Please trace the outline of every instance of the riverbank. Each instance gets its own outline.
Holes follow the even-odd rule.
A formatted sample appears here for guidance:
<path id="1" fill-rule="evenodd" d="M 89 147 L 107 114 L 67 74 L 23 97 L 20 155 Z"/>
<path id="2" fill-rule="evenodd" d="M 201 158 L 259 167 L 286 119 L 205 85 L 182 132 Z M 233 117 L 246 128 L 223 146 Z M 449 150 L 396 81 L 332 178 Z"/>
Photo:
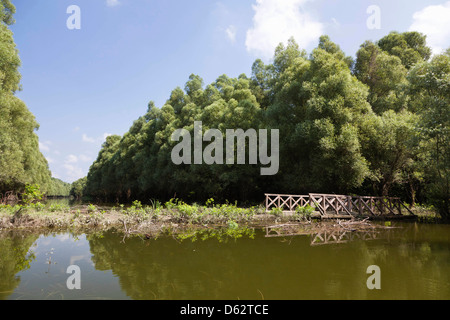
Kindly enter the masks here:
<path id="1" fill-rule="evenodd" d="M 73 206 L 55 204 L 47 205 L 40 203 L 33 204 L 26 206 L 0 206 L 0 230 L 19 230 L 40 231 L 45 230 L 68 231 L 75 231 L 80 232 L 97 230 L 106 231 L 110 229 L 115 229 L 130 235 L 137 234 L 150 236 L 166 230 L 173 232 L 189 229 L 204 229 L 220 227 L 235 228 L 242 226 L 265 226 L 277 224 L 297 224 L 301 223 L 307 225 L 315 224 L 311 210 L 303 210 L 289 214 L 275 209 L 267 213 L 264 206 L 255 206 L 247 208 L 241 208 L 234 204 L 215 204 L 210 200 L 205 206 L 187 204 L 181 201 L 172 200 L 162 204 L 156 202 L 149 206 L 144 206 L 137 200 L 130 206 L 121 205 L 103 207 L 90 204 Z M 436 214 L 419 207 L 416 211 L 419 221 L 427 222 L 437 219 Z M 354 224 L 353 228 L 359 228 L 360 224 Z"/>
<path id="2" fill-rule="evenodd" d="M 167 228 L 177 228 L 183 226 L 193 226 L 202 227 L 265 223 L 271 223 L 279 221 L 297 221 L 303 217 L 297 216 L 285 216 L 281 213 L 266 214 L 265 208 L 258 206 L 247 208 L 239 208 L 235 205 L 229 204 L 204 206 L 190 205 L 180 202 L 170 201 L 162 205 L 144 206 L 136 201 L 130 206 L 126 207 L 122 205 L 114 207 L 106 207 L 91 205 L 67 206 L 54 204 L 50 206 L 35 204 L 26 207 L 20 206 L 0 206 L 0 230 L 10 230 L 14 229 L 29 230 L 55 229 L 62 230 L 98 229 L 105 230 L 113 228 L 122 230 L 127 233 L 137 232 L 150 233 Z"/>

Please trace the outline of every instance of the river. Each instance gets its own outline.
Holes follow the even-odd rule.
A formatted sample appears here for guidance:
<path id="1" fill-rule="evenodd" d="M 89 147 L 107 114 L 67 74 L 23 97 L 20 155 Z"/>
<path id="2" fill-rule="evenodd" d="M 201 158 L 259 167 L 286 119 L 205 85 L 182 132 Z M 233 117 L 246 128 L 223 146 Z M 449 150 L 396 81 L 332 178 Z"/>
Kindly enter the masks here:
<path id="1" fill-rule="evenodd" d="M 230 230 L 221 229 L 198 232 L 188 232 L 178 235 L 168 233 L 148 240 L 141 236 L 127 237 L 120 233 L 112 231 L 83 234 L 53 233 L 0 232 L 0 300 L 44 300 L 108 299 L 121 300 L 131 299 L 136 300 L 212 300 L 245 300 L 374 299 L 417 299 L 450 300 L 450 225 L 393 222 L 390 229 L 369 233 L 286 235 L 271 232 L 265 228 Z M 367 283 L 371 275 L 368 271 L 369 266 L 378 266 L 380 289 L 369 289 Z M 68 278 L 79 284 L 79 289 L 70 287 Z M 76 266 L 78 271 L 68 271 L 69 266 Z"/>

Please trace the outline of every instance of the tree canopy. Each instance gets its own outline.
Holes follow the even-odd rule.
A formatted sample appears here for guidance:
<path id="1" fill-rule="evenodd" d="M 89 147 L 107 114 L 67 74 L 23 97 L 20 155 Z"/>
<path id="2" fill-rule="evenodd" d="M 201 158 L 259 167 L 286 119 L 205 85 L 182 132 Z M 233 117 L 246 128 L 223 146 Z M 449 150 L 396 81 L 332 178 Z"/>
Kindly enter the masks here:
<path id="1" fill-rule="evenodd" d="M 9 0 L 0 0 L 0 7 L 0 193 L 8 191 L 21 192 L 26 184 L 39 184 L 44 192 L 48 191 L 52 183 L 47 161 L 39 150 L 38 137 L 35 132 L 39 127 L 34 116 L 28 109 L 24 102 L 15 96 L 15 92 L 20 89 L 20 81 L 21 77 L 18 69 L 21 63 L 16 46 L 14 42 L 13 35 L 7 26 L 14 22 L 13 17 L 16 9 Z"/>
<path id="2" fill-rule="evenodd" d="M 448 213 L 448 149 L 449 81 L 448 54 L 436 56 L 430 61 L 431 49 L 426 46 L 426 36 L 416 32 L 397 33 L 393 32 L 374 43 L 367 41 L 361 45 L 355 60 L 348 56 L 327 36 L 321 36 L 317 47 L 309 55 L 292 39 L 276 48 L 272 62 L 267 65 L 259 58 L 254 62 L 250 78 L 243 74 L 234 79 L 222 74 L 213 83 L 205 85 L 200 75 L 191 75 L 183 88 L 174 89 L 165 104 L 159 109 L 150 101 L 147 113 L 135 121 L 125 136 L 111 136 L 105 142 L 87 177 L 86 192 L 101 199 L 118 200 L 180 197 L 192 201 L 201 201 L 211 197 L 223 200 L 258 201 L 265 192 L 290 193 L 318 192 L 327 193 L 364 193 L 376 195 L 398 195 L 413 204 L 419 200 L 440 203 L 441 213 Z M 175 165 L 170 156 L 175 143 L 170 138 L 175 129 L 185 129 L 193 135 L 194 121 L 202 121 L 203 131 L 216 127 L 225 135 L 226 129 L 279 129 L 280 169 L 276 176 L 261 176 L 256 165 L 199 164 Z"/>

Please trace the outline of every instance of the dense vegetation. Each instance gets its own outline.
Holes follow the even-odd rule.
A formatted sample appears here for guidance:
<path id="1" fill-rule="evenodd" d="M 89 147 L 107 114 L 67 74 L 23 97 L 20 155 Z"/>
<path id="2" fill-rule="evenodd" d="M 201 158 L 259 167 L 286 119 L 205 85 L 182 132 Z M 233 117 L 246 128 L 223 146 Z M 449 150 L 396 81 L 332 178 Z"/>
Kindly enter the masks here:
<path id="1" fill-rule="evenodd" d="M 206 87 L 198 75 L 191 75 L 183 90 L 177 87 L 160 110 L 150 101 L 147 113 L 135 121 L 124 137 L 109 136 L 88 174 L 86 192 L 103 200 L 122 200 L 178 197 L 190 201 L 203 201 L 209 198 L 256 201 L 261 201 L 264 192 L 304 194 L 309 192 L 381 195 L 397 195 L 412 204 L 418 201 L 433 203 L 445 217 L 449 215 L 449 157 L 450 53 L 432 56 L 424 35 L 416 32 L 397 33 L 393 32 L 375 43 L 368 41 L 361 45 L 354 61 L 326 36 L 321 37 L 317 48 L 309 55 L 291 39 L 286 46 L 280 44 L 275 51 L 273 62 L 267 65 L 257 59 L 253 65 L 251 78 L 243 74 L 236 79 L 223 75 Z M 257 165 L 174 165 L 171 160 L 171 151 L 178 142 L 171 141 L 171 135 L 176 129 L 183 128 L 193 133 L 194 121 L 202 121 L 204 131 L 211 128 L 218 128 L 225 134 L 225 129 L 280 129 L 280 170 L 276 176 L 261 176 Z"/>
<path id="2" fill-rule="evenodd" d="M 22 192 L 27 184 L 40 184 L 42 191 L 49 191 L 52 184 L 51 176 L 47 161 L 39 150 L 38 137 L 35 132 L 39 127 L 34 116 L 23 102 L 14 95 L 20 88 L 20 74 L 18 70 L 21 63 L 11 31 L 8 26 L 14 23 L 13 15 L 16 9 L 9 0 L 0 0 L 0 194 L 9 191 Z"/>
<path id="3" fill-rule="evenodd" d="M 72 188 L 72 184 L 68 183 L 56 178 L 52 177 L 51 179 L 51 183 L 46 193 L 47 196 L 61 196 L 68 197 Z"/>
<path id="4" fill-rule="evenodd" d="M 39 150 L 38 138 L 35 132 L 38 125 L 33 115 L 15 93 L 20 88 L 19 57 L 9 25 L 13 23 L 14 6 L 7 0 L 0 1 L 0 193 L 10 190 L 22 192 L 30 185 L 39 185 L 41 191 L 50 195 L 72 195 L 78 198 L 87 195 L 103 201 L 127 201 L 180 198 L 190 202 L 207 200 L 212 197 L 217 200 L 260 202 L 265 192 L 302 194 L 311 192 L 400 196 L 413 205 L 417 202 L 427 202 L 436 206 L 444 217 L 449 217 L 450 171 L 449 115 L 450 95 L 450 48 L 446 53 L 433 56 L 424 35 L 416 32 L 391 33 L 375 43 L 368 41 L 362 44 L 354 59 L 348 56 L 326 36 L 322 36 L 317 47 L 309 55 L 292 40 L 277 47 L 272 62 L 268 65 L 258 59 L 253 63 L 251 77 L 241 74 L 237 79 L 222 75 L 206 87 L 199 75 L 191 75 L 184 88 L 176 88 L 161 109 L 150 101 L 147 113 L 135 121 L 128 132 L 122 137 L 117 135 L 108 137 L 87 176 L 71 186 L 51 177 L 47 162 Z M 183 128 L 193 133 L 195 121 L 202 121 L 203 130 L 218 129 L 225 135 L 226 129 L 279 129 L 279 172 L 273 176 L 260 175 L 261 165 L 204 164 L 174 165 L 170 155 L 177 142 L 170 140 L 174 130 Z"/>

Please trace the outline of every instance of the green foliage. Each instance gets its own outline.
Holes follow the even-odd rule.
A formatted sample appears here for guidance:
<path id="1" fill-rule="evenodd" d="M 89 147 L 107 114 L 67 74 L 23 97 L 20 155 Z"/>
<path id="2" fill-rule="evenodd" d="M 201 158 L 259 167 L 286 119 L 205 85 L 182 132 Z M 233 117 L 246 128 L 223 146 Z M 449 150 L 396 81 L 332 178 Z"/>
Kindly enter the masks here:
<path id="1" fill-rule="evenodd" d="M 11 2 L 10 0 L 0 0 L 0 21 L 1 21 L 7 25 L 11 25 L 15 22 L 13 16 L 14 15 L 16 11 L 15 7 Z"/>
<path id="2" fill-rule="evenodd" d="M 406 68 L 409 69 L 417 63 L 427 61 L 431 56 L 431 49 L 426 46 L 426 36 L 417 32 L 406 32 L 402 33 L 392 32 L 378 41 L 378 46 L 385 51 L 392 55 L 399 57 Z"/>
<path id="3" fill-rule="evenodd" d="M 151 206 L 153 210 L 158 210 L 162 208 L 162 205 L 160 201 L 156 199 L 152 199 L 150 200 L 151 202 Z"/>
<path id="4" fill-rule="evenodd" d="M 283 209 L 280 207 L 275 207 L 270 210 L 270 214 L 276 216 L 276 217 L 280 217 L 283 213 Z"/>
<path id="5" fill-rule="evenodd" d="M 232 223 L 232 227 L 219 228 L 215 229 L 201 230 L 187 231 L 179 233 L 175 235 L 178 240 L 182 241 L 189 240 L 193 242 L 200 240 L 201 241 L 205 241 L 211 239 L 215 239 L 222 243 L 226 243 L 230 240 L 236 240 L 243 237 L 247 237 L 251 239 L 255 238 L 255 231 L 253 228 L 249 228 L 245 226 L 237 226 Z"/>
<path id="6" fill-rule="evenodd" d="M 20 89 L 20 81 L 21 77 L 19 70 L 21 63 L 12 33 L 7 27 L 14 22 L 13 15 L 16 9 L 9 0 L 0 0 L 0 7 L 0 122 L 0 194 L 7 191 L 22 192 L 27 184 L 39 184 L 43 192 L 47 191 L 51 183 L 51 174 L 49 170 L 47 161 L 40 152 L 38 138 L 35 131 L 39 126 L 34 117 L 23 102 L 14 95 L 16 91 Z"/>
<path id="7" fill-rule="evenodd" d="M 71 184 L 71 188 L 70 189 L 69 194 L 77 199 L 82 199 L 85 192 L 87 181 L 87 177 L 85 177 L 80 179 L 79 179 Z"/>
<path id="8" fill-rule="evenodd" d="M 90 203 L 87 207 L 87 211 L 88 213 L 92 213 L 97 211 L 97 207 L 95 205 L 91 204 Z"/>
<path id="9" fill-rule="evenodd" d="M 410 91 L 414 98 L 415 109 L 418 109 L 419 120 L 416 128 L 419 138 L 419 149 L 425 177 L 428 181 L 426 188 L 430 199 L 443 217 L 450 218 L 450 56 L 446 54 L 434 56 L 431 61 L 422 63 L 415 65 L 410 72 L 408 77 L 411 84 Z"/>
<path id="10" fill-rule="evenodd" d="M 151 199 L 152 210 L 177 212 L 180 219 L 190 221 L 208 221 L 214 217 L 225 222 L 234 217 L 244 217 L 249 213 L 229 204 L 217 205 L 227 199 L 261 202 L 261 194 L 270 189 L 280 193 L 295 194 L 314 192 L 343 194 L 354 193 L 400 196 L 413 204 L 417 201 L 431 201 L 445 213 L 448 207 L 448 150 L 449 80 L 448 53 L 434 57 L 430 62 L 431 50 L 426 44 L 426 37 L 418 32 L 391 33 L 376 42 L 366 41 L 359 48 L 355 61 L 327 36 L 322 36 L 317 46 L 309 55 L 292 39 L 276 48 L 272 63 L 266 64 L 259 59 L 253 63 L 251 76 L 241 75 L 235 79 L 223 74 L 210 84 L 205 84 L 200 76 L 192 74 L 182 88 L 175 88 L 163 106 L 158 109 L 152 101 L 148 105 L 147 113 L 135 121 L 125 135 L 108 137 L 89 171 L 83 193 L 105 200 L 130 202 L 135 199 L 146 201 L 151 197 L 165 202 L 163 206 Z M 215 127 L 224 134 L 226 129 L 280 129 L 280 171 L 275 177 L 262 177 L 257 165 L 174 165 L 171 160 L 171 152 L 175 144 L 171 139 L 172 132 L 183 127 L 193 136 L 193 121 L 202 121 L 204 131 Z M 206 202 L 204 207 L 188 205 L 180 200 Z M 310 208 L 307 209 L 296 214 L 308 218 Z M 279 209 L 271 213 L 281 215 Z"/>
<path id="11" fill-rule="evenodd" d="M 311 215 L 314 213 L 315 209 L 316 208 L 308 204 L 305 206 L 297 206 L 295 210 L 295 213 L 299 219 L 308 221 L 311 219 Z"/>
<path id="12" fill-rule="evenodd" d="M 59 179 L 55 178 L 54 179 L 52 176 L 50 185 L 47 192 L 47 196 L 69 196 L 72 186 L 70 183 L 67 183 Z"/>
<path id="13" fill-rule="evenodd" d="M 25 205 L 29 205 L 38 201 L 42 200 L 43 196 L 43 194 L 40 190 L 40 186 L 36 184 L 32 184 L 34 185 L 27 185 L 26 184 L 24 193 L 22 195 L 22 201 Z"/>
<path id="14" fill-rule="evenodd" d="M 134 200 L 132 204 L 133 206 L 134 207 L 140 209 L 142 208 L 142 204 L 139 200 L 135 200 L 135 202 Z"/>
<path id="15" fill-rule="evenodd" d="M 49 205 L 51 206 L 48 206 L 47 210 L 51 212 L 63 212 L 69 210 L 70 208 L 62 204 L 58 204 L 54 203 L 52 204 Z"/>

